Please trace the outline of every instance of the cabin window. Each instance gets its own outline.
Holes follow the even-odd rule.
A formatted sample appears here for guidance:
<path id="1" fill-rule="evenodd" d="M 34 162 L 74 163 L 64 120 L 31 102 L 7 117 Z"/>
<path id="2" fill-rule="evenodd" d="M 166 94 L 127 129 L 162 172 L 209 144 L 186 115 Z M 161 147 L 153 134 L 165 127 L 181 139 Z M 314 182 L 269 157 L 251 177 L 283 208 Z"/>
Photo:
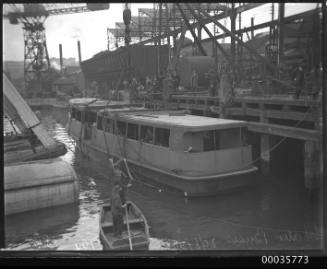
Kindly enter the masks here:
<path id="1" fill-rule="evenodd" d="M 240 147 L 244 146 L 242 144 L 242 142 L 240 128 L 231 128 L 229 129 L 219 130 L 219 143 L 217 143 L 217 149 L 226 149 Z"/>
<path id="2" fill-rule="evenodd" d="M 204 133 L 203 140 L 203 150 L 206 151 L 211 151 L 215 150 L 215 131 L 208 131 Z"/>
<path id="3" fill-rule="evenodd" d="M 71 118 L 74 119 L 76 118 L 76 109 L 72 107 L 71 112 Z"/>
<path id="4" fill-rule="evenodd" d="M 228 129 L 218 130 L 213 130 L 205 132 L 203 138 L 203 150 L 205 151 L 209 151 L 225 149 L 240 147 L 247 145 L 246 137 L 247 135 L 246 130 L 247 132 L 246 128 L 232 128 Z"/>
<path id="5" fill-rule="evenodd" d="M 153 144 L 154 132 L 154 128 L 149 126 L 141 126 L 141 131 L 140 138 L 142 142 L 146 143 Z"/>
<path id="6" fill-rule="evenodd" d="M 97 129 L 102 130 L 103 130 L 103 117 L 99 116 L 97 118 Z"/>
<path id="7" fill-rule="evenodd" d="M 113 133 L 115 132 L 115 128 L 113 127 L 115 127 L 114 122 L 114 120 L 110 119 L 106 119 L 105 124 L 105 132 Z"/>
<path id="8" fill-rule="evenodd" d="M 86 113 L 85 118 L 86 122 L 92 123 L 96 121 L 96 113 L 92 111 L 86 111 Z"/>
<path id="9" fill-rule="evenodd" d="M 128 123 L 127 136 L 127 137 L 131 139 L 138 140 L 138 125 L 136 124 Z"/>
<path id="10" fill-rule="evenodd" d="M 118 135 L 123 136 L 127 135 L 126 134 L 126 123 L 121 121 L 117 121 L 117 131 Z"/>
<path id="11" fill-rule="evenodd" d="M 75 117 L 75 119 L 81 122 L 82 118 L 82 112 L 78 110 L 76 110 Z"/>
<path id="12" fill-rule="evenodd" d="M 163 146 L 165 147 L 169 147 L 169 142 L 170 130 L 168 129 L 160 128 L 156 128 L 155 131 L 155 145 Z"/>

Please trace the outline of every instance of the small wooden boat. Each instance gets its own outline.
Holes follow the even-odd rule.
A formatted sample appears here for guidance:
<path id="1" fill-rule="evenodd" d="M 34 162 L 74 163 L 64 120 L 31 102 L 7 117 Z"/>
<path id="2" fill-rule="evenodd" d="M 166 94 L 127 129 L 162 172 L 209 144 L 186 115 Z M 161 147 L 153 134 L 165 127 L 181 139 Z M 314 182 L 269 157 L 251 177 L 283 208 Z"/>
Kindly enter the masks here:
<path id="1" fill-rule="evenodd" d="M 131 201 L 127 201 L 127 209 L 128 227 L 126 220 L 126 214 L 124 214 L 124 224 L 125 230 L 123 231 L 122 236 L 118 238 L 113 235 L 113 224 L 111 210 L 111 204 L 106 204 L 102 205 L 100 215 L 100 240 L 103 246 L 103 250 L 131 250 L 130 245 L 130 241 L 132 245 L 132 250 L 139 249 L 148 250 L 149 244 L 149 227 L 145 218 L 143 214 L 139 208 Z"/>

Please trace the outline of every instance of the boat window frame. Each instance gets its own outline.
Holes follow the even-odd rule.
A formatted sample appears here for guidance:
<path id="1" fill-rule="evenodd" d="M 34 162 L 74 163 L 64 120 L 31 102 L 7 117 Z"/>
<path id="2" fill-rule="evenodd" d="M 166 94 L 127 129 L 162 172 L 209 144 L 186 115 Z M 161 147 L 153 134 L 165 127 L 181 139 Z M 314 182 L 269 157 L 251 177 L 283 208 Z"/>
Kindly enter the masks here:
<path id="1" fill-rule="evenodd" d="M 222 150 L 236 148 L 243 147 L 243 145 L 241 133 L 241 128 L 243 127 L 239 126 L 239 127 L 235 127 L 223 129 L 219 130 L 219 131 L 223 131 L 227 132 L 227 130 L 233 130 L 238 129 L 238 138 L 237 145 L 236 143 L 234 144 L 238 146 L 228 147 L 218 147 L 220 148 L 215 150 Z M 225 137 L 230 137 L 230 135 L 228 135 Z M 222 140 L 221 138 L 220 136 L 220 140 Z M 217 146 L 216 147 L 217 149 Z"/>
<path id="2" fill-rule="evenodd" d="M 233 127 L 221 129 L 211 130 L 204 131 L 204 135 L 207 133 L 209 132 L 213 132 L 214 136 L 213 137 L 214 140 L 213 149 L 207 150 L 205 150 L 204 145 L 204 136 L 203 137 L 202 141 L 203 145 L 203 152 L 216 151 L 221 150 L 225 150 L 242 147 L 245 147 L 249 145 L 247 136 L 248 134 L 248 128 L 245 126 L 239 126 L 237 127 Z M 221 133 L 227 130 L 235 130 L 237 129 L 238 131 L 238 136 L 239 140 L 235 144 L 235 146 L 231 147 L 222 147 L 220 141 L 221 143 L 222 136 L 221 138 Z M 218 138 L 219 139 L 219 143 L 217 143 Z M 228 136 L 229 135 L 225 136 L 228 137 Z M 244 135 L 245 132 L 245 137 Z"/>
<path id="3" fill-rule="evenodd" d="M 126 133 L 126 137 L 129 139 L 135 140 L 139 140 L 140 136 L 139 133 L 140 133 L 139 131 L 140 127 L 139 129 L 139 124 L 132 122 L 127 122 L 127 124 L 126 129 L 127 127 Z M 136 136 L 136 138 L 128 136 L 130 135 L 129 133 L 130 129 L 130 125 L 135 125 L 137 129 Z"/>
<path id="4" fill-rule="evenodd" d="M 104 129 L 104 124 L 103 119 L 105 118 L 101 115 L 97 114 L 96 129 L 99 130 L 103 131 Z M 99 126 L 101 123 L 101 128 L 99 128 Z M 99 120 L 100 119 L 102 120 Z"/>
<path id="5" fill-rule="evenodd" d="M 82 112 L 81 110 L 76 109 L 75 120 L 80 121 L 78 122 L 82 122 L 83 117 Z"/>
<path id="6" fill-rule="evenodd" d="M 154 127 L 154 145 L 164 147 L 166 148 L 170 148 L 170 138 L 171 132 L 170 128 Z M 158 144 L 157 142 L 158 136 L 158 132 L 159 130 L 157 129 L 161 129 L 169 132 L 168 137 L 168 141 L 167 139 L 168 144 L 167 145 L 165 144 Z"/>
<path id="7" fill-rule="evenodd" d="M 89 110 L 90 111 L 85 111 L 85 122 L 93 124 L 93 123 L 97 121 L 97 113 L 95 111 Z M 93 114 L 94 117 L 95 115 L 95 119 L 94 121 L 90 121 L 89 119 L 91 114 Z"/>
<path id="8" fill-rule="evenodd" d="M 154 126 L 146 125 L 140 125 L 139 132 L 140 130 L 140 134 L 139 136 L 140 140 L 142 143 L 146 143 L 149 144 L 154 145 L 155 129 L 155 127 Z M 151 128 L 152 130 L 152 135 L 151 139 L 145 139 L 146 137 L 146 130 L 143 136 L 142 134 L 143 134 L 142 132 L 142 128 Z"/>
<path id="9" fill-rule="evenodd" d="M 116 128 L 115 126 L 116 134 L 123 137 L 126 137 L 127 129 L 127 122 L 125 121 L 120 120 L 116 120 L 115 122 Z M 120 129 L 119 124 L 121 123 L 125 124 L 124 131 L 124 133 L 122 134 L 119 129 Z"/>
<path id="10" fill-rule="evenodd" d="M 104 129 L 106 133 L 116 134 L 115 133 L 115 120 L 111 118 L 105 117 L 104 118 Z M 107 123 L 110 122 L 112 123 L 110 124 Z M 109 127 L 108 129 L 108 124 L 109 126 Z"/>

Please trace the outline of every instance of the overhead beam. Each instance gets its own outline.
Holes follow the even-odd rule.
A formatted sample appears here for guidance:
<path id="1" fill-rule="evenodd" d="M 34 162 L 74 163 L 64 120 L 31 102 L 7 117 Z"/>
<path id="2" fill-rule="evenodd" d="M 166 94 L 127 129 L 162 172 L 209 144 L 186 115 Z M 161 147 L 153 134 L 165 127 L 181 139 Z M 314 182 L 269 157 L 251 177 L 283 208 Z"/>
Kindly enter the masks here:
<path id="1" fill-rule="evenodd" d="M 245 27 L 241 29 L 235 31 L 235 34 L 239 34 L 246 33 L 253 30 L 253 31 L 261 29 L 272 26 L 274 26 L 278 25 L 278 20 L 275 20 L 267 22 L 260 24 L 255 25 L 252 27 Z M 311 10 L 298 14 L 297 14 L 287 17 L 284 18 L 284 24 L 286 24 L 298 19 L 308 16 L 312 16 L 316 11 L 315 10 Z M 231 36 L 227 33 L 224 33 L 213 37 L 216 39 L 220 39 L 226 37 L 224 38 Z M 202 40 L 203 42 L 208 41 L 212 38 L 206 38 Z M 321 9 L 318 10 L 321 11 Z"/>
<path id="2" fill-rule="evenodd" d="M 237 14 L 252 9 L 256 8 L 265 4 L 266 3 L 250 3 L 236 8 L 235 11 Z M 159 39 L 160 38 L 166 38 L 166 32 L 165 34 L 149 39 L 144 40 L 141 42 L 138 43 L 140 44 L 146 44 L 151 43 Z M 230 11 L 227 11 L 212 17 L 214 18 L 212 19 L 219 20 L 220 20 L 230 16 Z M 179 28 L 169 34 L 174 35 L 178 35 L 182 30 L 183 29 Z M 197 28 L 199 24 L 198 22 L 191 24 L 192 29 Z M 204 20 L 204 24 L 207 24 L 211 22 L 210 20 L 206 19 Z"/>
<path id="3" fill-rule="evenodd" d="M 198 38 L 195 33 L 195 32 L 189 22 L 188 19 L 185 14 L 180 5 L 181 4 L 176 3 L 176 5 L 178 8 L 187 27 L 190 31 L 196 43 L 202 54 L 202 55 L 207 56 L 207 54 Z"/>
<path id="4" fill-rule="evenodd" d="M 188 3 L 185 4 L 190 12 L 198 21 L 200 25 L 205 31 L 209 36 L 210 38 L 214 39 L 214 37 L 212 33 L 210 31 L 206 26 L 203 21 L 203 19 L 194 12 L 194 9 L 193 11 Z M 225 58 L 230 64 L 232 63 L 230 58 L 229 56 L 217 40 L 215 40 L 217 46 L 222 53 Z"/>
<path id="5" fill-rule="evenodd" d="M 201 15 L 202 14 L 208 19 L 215 24 L 224 31 L 230 35 L 232 39 L 233 39 L 243 46 L 251 53 L 255 56 L 270 68 L 271 70 L 276 72 L 278 70 L 276 66 L 274 65 L 269 61 L 263 57 L 254 49 L 248 45 L 246 44 L 233 33 L 230 31 L 223 25 L 217 21 L 214 20 L 207 12 L 203 11 L 201 11 Z"/>
<path id="6" fill-rule="evenodd" d="M 313 130 L 295 127 L 285 126 L 276 124 L 272 124 L 259 122 L 248 122 L 248 127 L 249 131 L 252 131 L 262 133 L 279 136 L 292 138 L 299 139 L 307 141 L 321 142 L 322 138 L 322 133 L 316 130 Z"/>

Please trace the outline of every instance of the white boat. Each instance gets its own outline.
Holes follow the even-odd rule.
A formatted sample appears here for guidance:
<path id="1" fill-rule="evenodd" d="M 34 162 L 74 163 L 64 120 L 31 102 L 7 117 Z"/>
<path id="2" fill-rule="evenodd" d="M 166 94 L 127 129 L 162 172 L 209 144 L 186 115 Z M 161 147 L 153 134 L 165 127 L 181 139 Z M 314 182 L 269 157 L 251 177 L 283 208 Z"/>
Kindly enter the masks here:
<path id="1" fill-rule="evenodd" d="M 80 110 L 81 116 L 76 117 L 77 113 L 73 113 L 74 105 L 71 110 L 70 131 L 73 137 L 77 138 L 84 154 L 106 165 L 110 156 L 119 159 L 125 158 L 132 173 L 138 177 L 152 180 L 179 190 L 186 196 L 205 196 L 227 191 L 247 185 L 254 181 L 253 173 L 259 170 L 252 164 L 252 147 L 246 143 L 247 122 L 240 121 L 189 115 L 182 111 L 150 111 L 143 108 L 122 107 L 116 108 L 98 109 L 95 120 L 93 116 L 91 121 L 86 121 L 88 110 Z M 83 126 L 88 126 L 89 132 L 83 132 Z"/>

